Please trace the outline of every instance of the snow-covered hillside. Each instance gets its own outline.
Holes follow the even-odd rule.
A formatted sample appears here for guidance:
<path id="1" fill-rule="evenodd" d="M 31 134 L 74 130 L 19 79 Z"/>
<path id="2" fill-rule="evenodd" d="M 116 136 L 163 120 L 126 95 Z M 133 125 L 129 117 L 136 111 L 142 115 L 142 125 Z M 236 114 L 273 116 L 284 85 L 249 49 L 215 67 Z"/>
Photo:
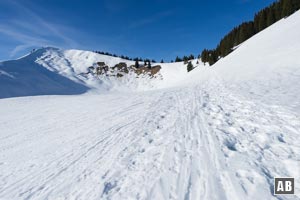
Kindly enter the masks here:
<path id="1" fill-rule="evenodd" d="M 81 81 L 88 87 L 92 89 L 96 89 L 96 92 L 100 92 L 116 90 L 118 91 L 129 90 L 144 90 L 151 89 L 154 85 L 158 78 L 153 78 L 146 75 L 136 78 L 137 74 L 133 73 L 129 73 L 125 76 L 121 78 L 112 76 L 104 76 L 96 77 L 90 74 L 85 74 L 88 72 L 88 68 L 96 65 L 97 62 L 103 62 L 110 68 L 111 68 L 120 63 L 125 63 L 128 67 L 134 65 L 136 62 L 125 60 L 120 58 L 103 55 L 88 51 L 74 50 L 62 50 L 50 48 L 48 47 L 41 57 L 38 57 L 36 61 L 37 63 L 51 71 L 55 71 L 64 76 L 76 82 Z"/>
<path id="2" fill-rule="evenodd" d="M 252 99 L 260 100 L 272 104 L 283 104 L 300 112 L 300 105 L 299 92 L 300 64 L 300 59 L 297 57 L 300 51 L 299 38 L 300 34 L 299 25 L 299 11 L 297 13 L 287 18 L 280 21 L 263 31 L 259 33 L 244 43 L 232 53 L 215 64 L 213 68 L 206 70 L 210 73 L 214 74 L 221 81 L 225 84 L 228 89 L 233 91 L 238 90 L 238 93 L 242 93 Z M 198 82 L 209 76 L 199 68 L 192 72 L 188 79 L 192 82 Z"/>
<path id="3" fill-rule="evenodd" d="M 50 71 L 36 63 L 35 60 L 38 57 L 43 55 L 43 50 L 39 50 L 33 54 L 31 54 L 18 60 L 15 60 L 3 62 L 0 63 L 0 98 L 11 97 L 25 96 L 40 95 L 63 94 L 80 94 L 85 92 L 89 89 L 82 84 L 73 81 L 63 76 L 60 76 L 57 72 Z"/>
<path id="4" fill-rule="evenodd" d="M 231 54 L 211 67 L 200 65 L 190 73 L 186 73 L 186 67 L 183 63 L 163 64 L 160 72 L 163 78 L 146 81 L 131 78 L 123 83 L 128 86 L 135 85 L 131 90 L 125 89 L 103 93 L 88 92 L 82 95 L 62 96 L 43 96 L 0 99 L 0 199 L 159 199 L 190 200 L 199 199 L 300 199 L 300 193 L 300 92 L 300 66 L 299 59 L 300 11 L 277 23 L 245 42 Z M 37 62 L 39 69 L 48 69 L 72 82 L 71 88 L 77 89 L 78 85 L 98 91 L 107 83 L 97 85 L 92 78 L 85 79 L 79 75 L 88 67 L 98 61 L 98 55 L 85 51 L 48 49 L 35 58 L 40 58 Z M 295 177 L 295 195 L 273 196 L 274 177 Z M 0 79 L 17 77 L 9 67 L 22 60 L 9 61 L 0 67 L 1 72 Z M 105 58 L 106 62 L 119 63 L 116 59 Z M 133 80 L 141 83 L 142 87 L 129 83 Z"/>
<path id="5" fill-rule="evenodd" d="M 46 47 L 38 50 L 17 60 L 8 61 L 0 63 L 0 98 L 40 95 L 67 94 L 80 94 L 91 90 L 97 93 L 101 93 L 109 91 L 142 91 L 173 86 L 179 83 L 187 74 L 187 70 L 183 63 L 152 63 L 152 67 L 160 66 L 161 70 L 154 76 L 151 76 L 147 73 L 137 74 L 132 70 L 127 73 L 122 73 L 122 77 L 118 77 L 119 71 L 117 70 L 111 72 L 112 68 L 120 63 L 124 63 L 128 69 L 136 63 L 133 61 L 125 60 L 120 58 L 103 55 L 88 51 L 76 50 L 61 50 L 56 48 Z M 110 69 L 107 73 L 100 76 L 95 74 L 87 73 L 90 71 L 89 67 L 97 67 L 98 62 L 103 62 Z M 198 64 L 194 60 L 195 67 L 202 64 Z M 141 67 L 144 62 L 140 62 Z"/>

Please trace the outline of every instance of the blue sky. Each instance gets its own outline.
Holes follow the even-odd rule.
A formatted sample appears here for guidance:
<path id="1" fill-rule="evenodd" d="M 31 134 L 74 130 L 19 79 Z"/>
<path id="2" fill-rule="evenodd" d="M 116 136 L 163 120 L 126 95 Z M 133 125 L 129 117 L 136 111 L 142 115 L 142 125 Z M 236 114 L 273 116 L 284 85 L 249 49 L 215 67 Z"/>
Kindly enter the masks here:
<path id="1" fill-rule="evenodd" d="M 214 48 L 222 37 L 235 26 L 244 21 L 252 19 L 255 13 L 276 0 L 149 0 L 33 0 L 0 0 L 0 60 L 14 59 L 27 53 L 33 48 L 38 48 L 44 46 L 53 46 L 67 49 L 72 48 L 88 50 L 98 50 L 135 57 L 171 60 L 178 56 L 193 54 L 197 55 L 205 48 Z"/>

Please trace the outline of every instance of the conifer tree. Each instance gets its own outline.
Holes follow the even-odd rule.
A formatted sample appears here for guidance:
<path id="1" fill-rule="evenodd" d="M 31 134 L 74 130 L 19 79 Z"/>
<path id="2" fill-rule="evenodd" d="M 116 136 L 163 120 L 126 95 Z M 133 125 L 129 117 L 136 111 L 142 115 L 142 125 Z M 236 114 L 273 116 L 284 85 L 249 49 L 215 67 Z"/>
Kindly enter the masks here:
<path id="1" fill-rule="evenodd" d="M 135 68 L 139 68 L 139 62 L 137 58 L 135 61 Z"/>
<path id="2" fill-rule="evenodd" d="M 300 9 L 300 1 L 298 0 L 292 0 L 292 11 L 294 12 Z"/>
<path id="3" fill-rule="evenodd" d="M 192 60 L 196 58 L 193 56 L 195 55 L 191 54 L 188 59 L 188 60 Z"/>
<path id="4" fill-rule="evenodd" d="M 292 5 L 292 0 L 283 0 L 282 11 L 282 15 L 280 16 L 285 17 L 289 15 L 292 14 L 292 9 L 293 3 Z"/>
<path id="5" fill-rule="evenodd" d="M 149 59 L 148 64 L 148 69 L 151 69 L 151 63 Z"/>
<path id="6" fill-rule="evenodd" d="M 274 11 L 270 10 L 268 13 L 267 20 L 267 26 L 268 26 L 272 25 L 275 21 Z"/>
<path id="7" fill-rule="evenodd" d="M 177 56 L 175 60 L 175 62 L 182 62 L 182 59 Z"/>
<path id="8" fill-rule="evenodd" d="M 187 63 L 189 59 L 186 55 L 185 57 L 184 55 L 183 60 L 186 64 Z"/>
<path id="9" fill-rule="evenodd" d="M 189 72 L 194 69 L 194 67 L 191 61 L 189 61 L 187 67 L 187 71 Z"/>

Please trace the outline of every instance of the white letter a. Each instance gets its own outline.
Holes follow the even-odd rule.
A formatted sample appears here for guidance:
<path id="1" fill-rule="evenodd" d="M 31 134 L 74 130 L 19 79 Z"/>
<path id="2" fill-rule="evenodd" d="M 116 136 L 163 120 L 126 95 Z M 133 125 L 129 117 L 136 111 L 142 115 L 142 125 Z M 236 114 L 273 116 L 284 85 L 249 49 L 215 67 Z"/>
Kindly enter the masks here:
<path id="1" fill-rule="evenodd" d="M 278 181 L 277 190 L 278 191 L 284 191 L 283 181 L 282 183 L 282 181 Z"/>

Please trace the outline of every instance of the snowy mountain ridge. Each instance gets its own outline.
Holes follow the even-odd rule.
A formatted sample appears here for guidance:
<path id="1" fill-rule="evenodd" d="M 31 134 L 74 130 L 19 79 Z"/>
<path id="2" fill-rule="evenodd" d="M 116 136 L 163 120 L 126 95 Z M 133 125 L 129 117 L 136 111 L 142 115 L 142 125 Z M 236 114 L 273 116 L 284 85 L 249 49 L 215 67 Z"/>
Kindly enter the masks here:
<path id="1" fill-rule="evenodd" d="M 0 88 L 2 91 L 0 97 L 24 96 L 49 94 L 61 94 L 61 91 L 65 91 L 66 94 L 78 94 L 94 88 L 93 92 L 119 91 L 143 91 L 163 87 L 171 82 L 174 84 L 174 77 L 178 78 L 176 82 L 180 80 L 183 76 L 187 74 L 186 67 L 183 63 L 152 63 L 152 68 L 143 67 L 140 61 L 141 68 L 134 68 L 135 62 L 115 57 L 103 55 L 88 51 L 74 50 L 62 50 L 51 47 L 47 47 L 35 51 L 28 55 L 17 60 L 4 62 L 0 63 L 1 77 L 0 81 L 2 81 Z M 23 92 L 18 94 L 20 87 L 12 88 L 6 91 L 5 87 L 16 84 L 19 85 L 26 85 L 30 87 L 30 80 L 32 76 L 37 77 L 38 73 L 45 72 L 44 68 L 48 70 L 47 79 L 36 81 L 32 88 L 22 88 Z M 51 82 L 53 77 L 59 76 L 63 79 L 68 79 L 75 84 L 69 84 L 69 90 L 63 87 L 59 88 L 57 86 L 60 82 Z M 97 64 L 102 63 L 109 68 L 108 73 L 98 74 L 94 71 L 99 67 Z M 116 69 L 116 65 L 125 65 L 126 70 Z M 51 83 L 57 92 L 52 91 L 50 87 Z M 40 91 L 43 85 L 47 85 L 44 91 Z M 39 89 L 35 89 L 35 85 L 40 85 Z M 200 65 L 196 65 L 196 60 L 194 60 L 195 67 Z M 44 76 L 44 73 L 39 76 Z M 6 77 L 4 80 L 4 74 Z"/>

